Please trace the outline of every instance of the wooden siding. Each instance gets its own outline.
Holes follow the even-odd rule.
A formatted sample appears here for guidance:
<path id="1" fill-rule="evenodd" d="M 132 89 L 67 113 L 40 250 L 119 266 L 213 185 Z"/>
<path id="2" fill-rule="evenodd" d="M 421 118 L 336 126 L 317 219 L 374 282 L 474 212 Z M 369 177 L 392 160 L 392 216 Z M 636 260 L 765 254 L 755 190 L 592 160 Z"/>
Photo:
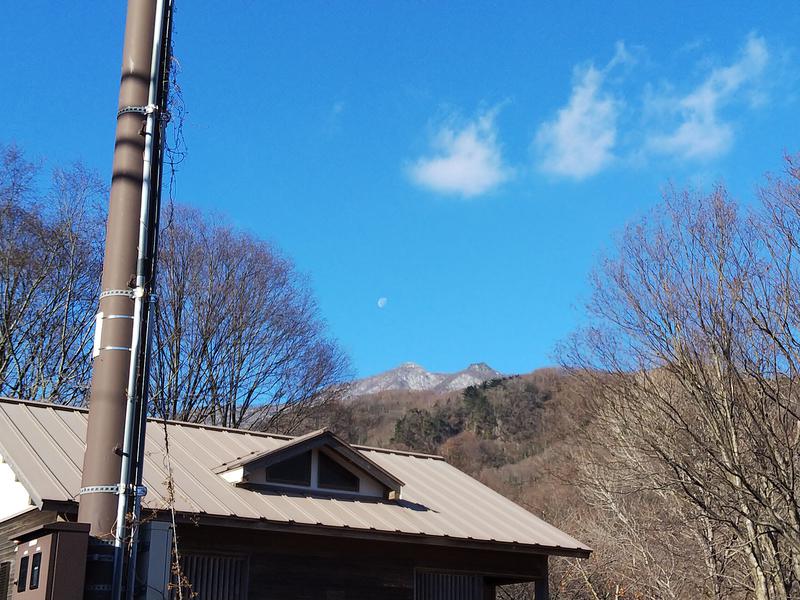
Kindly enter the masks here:
<path id="1" fill-rule="evenodd" d="M 397 542 L 360 540 L 303 534 L 278 533 L 237 528 L 179 525 L 179 546 L 182 553 L 191 554 L 244 557 L 247 565 L 248 600 L 396 600 L 414 600 L 415 579 L 420 572 L 449 573 L 484 576 L 484 598 L 494 598 L 495 584 L 539 580 L 547 574 L 547 556 L 505 551 L 490 551 Z M 19 532 L 61 519 L 56 512 L 32 510 L 0 523 L 0 562 L 13 561 L 15 557 L 13 539 Z M 15 579 L 12 568 L 9 584 Z"/>
<path id="2" fill-rule="evenodd" d="M 455 547 L 435 547 L 405 543 L 376 542 L 318 536 L 263 532 L 243 529 L 180 526 L 178 540 L 182 552 L 248 556 L 248 600 L 406 600 L 414 600 L 415 579 L 420 571 L 475 575 L 485 575 L 484 597 L 493 598 L 494 585 L 499 581 L 520 581 L 538 579 L 546 574 L 547 558 L 525 554 L 468 550 Z"/>
<path id="3" fill-rule="evenodd" d="M 370 600 L 378 598 L 385 600 L 411 600 L 413 596 L 413 572 L 401 565 L 397 565 L 385 560 L 375 559 L 365 562 L 353 558 L 307 557 L 300 558 L 285 555 L 260 554 L 252 556 L 250 564 L 250 600 L 272 599 L 279 600 Z"/>
<path id="4" fill-rule="evenodd" d="M 11 583 L 15 580 L 14 567 L 14 563 L 16 556 L 14 551 L 15 547 L 13 539 L 18 533 L 26 530 L 58 520 L 57 513 L 46 511 L 32 510 L 0 522 L 0 563 L 5 562 L 11 562 L 8 584 L 8 598 L 11 598 Z"/>

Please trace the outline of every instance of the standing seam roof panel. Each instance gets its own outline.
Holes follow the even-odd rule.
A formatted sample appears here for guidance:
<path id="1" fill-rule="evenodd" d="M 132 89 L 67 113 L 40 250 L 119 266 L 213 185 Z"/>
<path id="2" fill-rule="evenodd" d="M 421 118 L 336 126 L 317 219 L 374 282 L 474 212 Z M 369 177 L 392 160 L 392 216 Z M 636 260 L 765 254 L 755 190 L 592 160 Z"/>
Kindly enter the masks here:
<path id="1" fill-rule="evenodd" d="M 491 512 L 492 507 L 496 508 L 496 514 L 500 514 L 502 506 L 502 513 L 509 524 L 513 524 L 515 532 L 513 537 L 524 537 L 519 534 L 525 534 L 531 537 L 552 536 L 560 539 L 565 546 L 570 546 L 577 541 L 509 500 L 502 497 L 502 503 L 493 499 L 495 492 L 489 488 L 467 476 L 447 463 L 442 466 L 452 471 L 448 478 L 453 482 L 453 487 L 472 497 L 476 503 L 486 508 L 487 512 Z M 468 483 L 465 478 L 469 479 Z"/>
<path id="2" fill-rule="evenodd" d="M 508 499 L 503 498 L 503 511 L 508 518 L 515 518 L 514 523 L 518 532 L 522 533 L 526 532 L 531 536 L 551 535 L 555 537 L 559 537 L 566 547 L 578 543 L 575 539 L 554 527 Z M 445 463 L 446 468 L 452 470 L 452 479 L 460 489 L 470 493 L 476 500 L 488 509 L 495 504 L 489 499 L 496 494 L 493 490 L 476 481 L 457 469 Z M 468 478 L 468 483 L 464 478 Z M 479 497 L 478 492 L 482 492 Z"/>
<path id="3" fill-rule="evenodd" d="M 216 498 L 213 493 L 204 486 L 200 481 L 203 473 L 194 473 L 181 461 L 174 459 L 184 451 L 179 444 L 170 442 L 170 461 L 176 492 L 181 491 L 185 494 L 186 501 L 193 506 L 195 512 L 227 515 L 231 514 L 223 503 Z M 156 444 L 162 453 L 166 454 L 163 436 L 160 440 L 157 436 L 152 437 L 148 436 L 148 442 Z M 215 505 L 217 510 L 213 509 L 211 505 Z M 207 498 L 209 503 L 204 502 Z"/>
<path id="4" fill-rule="evenodd" d="M 172 455 L 182 459 L 182 464 L 193 463 L 199 467 L 191 470 L 198 475 L 198 484 L 202 485 L 220 506 L 227 507 L 228 513 L 249 518 L 256 518 L 260 516 L 251 506 L 236 494 L 233 487 L 229 485 L 219 485 L 220 478 L 211 471 L 197 459 L 197 453 L 189 451 L 181 440 L 186 441 L 186 432 L 180 428 L 176 428 L 172 435 L 170 443 L 170 448 L 177 448 L 177 452 L 171 449 Z M 201 452 L 202 443 L 196 452 Z"/>
<path id="5" fill-rule="evenodd" d="M 50 432 L 57 427 L 54 418 L 46 411 L 37 411 L 42 418 L 40 422 L 28 407 L 24 407 L 16 417 L 15 425 L 19 426 L 27 424 L 26 431 L 31 431 L 32 435 L 26 438 L 37 454 L 47 461 L 48 467 L 50 472 L 64 489 L 73 494 L 80 490 L 79 484 L 81 476 L 81 468 L 74 463 Z M 54 465 L 61 467 L 56 471 L 52 470 Z M 79 483 L 75 487 L 75 482 Z"/>
<path id="6" fill-rule="evenodd" d="M 476 503 L 485 505 L 484 498 L 470 490 L 458 486 L 457 481 L 448 477 L 448 492 L 436 493 L 436 498 L 444 509 L 444 506 L 467 519 L 474 513 Z M 519 530 L 514 524 L 499 516 L 501 507 L 499 501 L 495 501 L 488 508 L 481 523 L 482 527 L 491 523 L 501 535 L 494 534 L 496 539 L 516 542 Z M 436 479 L 436 475 L 441 473 L 431 473 L 432 463 L 421 462 L 415 466 L 421 478 L 425 478 L 429 484 Z M 441 462 L 435 465 L 435 469 L 440 470 L 449 466 L 445 463 Z M 429 490 L 436 490 L 435 486 L 428 485 L 429 493 L 434 494 Z M 486 537 L 485 530 L 480 530 L 480 537 Z"/>
<path id="7" fill-rule="evenodd" d="M 52 497 L 69 499 L 70 495 L 58 479 L 50 470 L 47 462 L 35 450 L 27 438 L 17 427 L 13 418 L 4 407 L 0 412 L 0 451 L 3 455 L 5 460 L 13 466 L 15 474 L 20 481 L 24 483 L 30 496 L 40 505 L 42 500 Z M 17 451 L 11 452 L 15 448 L 25 450 L 24 452 Z"/>
<path id="8" fill-rule="evenodd" d="M 417 486 L 412 487 L 404 496 L 426 506 L 442 512 L 448 512 L 452 520 L 457 521 L 463 533 L 468 533 L 467 537 L 475 539 L 486 539 L 486 533 L 476 521 L 474 512 L 466 509 L 461 499 L 448 499 L 446 491 L 437 491 L 436 480 L 415 465 L 413 480 L 424 482 L 425 492 L 421 491 Z M 408 482 L 411 478 L 411 468 L 400 464 L 392 464 L 392 468 Z M 436 460 L 434 459 L 413 459 L 419 461 Z M 454 491 L 447 489 L 450 493 Z"/>
<path id="9" fill-rule="evenodd" d="M 180 512 L 332 527 L 474 540 L 511 542 L 556 550 L 589 551 L 584 545 L 436 457 L 363 448 L 357 450 L 406 483 L 399 501 L 320 496 L 261 491 L 238 486 L 225 480 L 214 472 L 217 465 L 285 445 L 291 438 L 169 422 L 167 426 L 171 443 L 170 454 L 175 484 L 175 509 Z M 78 487 L 87 421 L 86 410 L 17 401 L 0 400 L 0 448 L 34 500 L 70 501 Z M 144 480 L 150 491 L 144 502 L 147 508 L 165 508 L 167 468 L 164 464 L 164 435 L 162 422 L 152 420 L 147 432 Z"/>

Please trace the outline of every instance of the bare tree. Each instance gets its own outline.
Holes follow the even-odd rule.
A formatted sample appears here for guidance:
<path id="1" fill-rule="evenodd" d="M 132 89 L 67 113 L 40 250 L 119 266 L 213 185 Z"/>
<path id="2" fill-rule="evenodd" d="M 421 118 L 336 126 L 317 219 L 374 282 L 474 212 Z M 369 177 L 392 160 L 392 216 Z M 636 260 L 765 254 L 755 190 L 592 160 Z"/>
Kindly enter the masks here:
<path id="1" fill-rule="evenodd" d="M 94 175 L 78 164 L 67 170 L 54 170 L 50 192 L 38 195 L 33 184 L 39 170 L 14 147 L 1 149 L 0 167 L 0 394 L 31 399 L 47 398 L 64 403 L 77 403 L 83 399 L 89 372 L 88 356 L 100 269 L 99 242 L 101 235 L 98 199 L 104 195 L 104 187 Z"/>
<path id="2" fill-rule="evenodd" d="M 593 323 L 579 333 L 565 353 L 570 367 L 592 385 L 596 409 L 605 428 L 595 433 L 609 464 L 621 469 L 630 483 L 627 495 L 654 496 L 682 519 L 700 551 L 706 573 L 702 595 L 715 598 L 753 597 L 759 600 L 794 598 L 800 594 L 800 509 L 797 470 L 800 465 L 800 426 L 796 385 L 800 354 L 798 296 L 800 281 L 797 238 L 800 231 L 800 180 L 795 163 L 789 160 L 786 175 L 767 184 L 762 194 L 763 203 L 744 217 L 721 186 L 708 196 L 670 191 L 663 206 L 625 231 L 613 256 L 603 262 L 592 280 L 594 291 L 588 310 Z M 612 492 L 604 502 L 609 509 L 624 490 L 619 473 L 607 468 L 593 480 L 597 490 L 602 479 Z M 667 587 L 647 592 L 648 597 L 664 597 Z M 616 523 L 624 523 L 627 512 L 617 511 Z M 653 538 L 646 529 L 639 538 Z"/>
<path id="3" fill-rule="evenodd" d="M 296 431 L 311 412 L 339 395 L 340 385 L 347 374 L 347 362 L 336 344 L 327 338 L 316 304 L 304 280 L 290 262 L 267 243 L 202 216 L 198 211 L 177 207 L 163 232 L 159 262 L 159 302 L 153 371 L 154 396 L 157 408 L 169 417 L 234 427 L 245 426 L 288 432 Z"/>
<path id="4" fill-rule="evenodd" d="M 252 427 L 290 432 L 303 428 L 308 419 L 326 414 L 321 409 L 341 395 L 341 384 L 348 373 L 347 359 L 328 335 L 307 283 L 289 261 L 268 244 L 228 226 L 212 222 L 193 209 L 178 207 L 166 221 L 161 244 L 152 380 L 153 412 L 167 417 L 233 427 Z M 39 194 L 36 183 L 41 170 L 14 147 L 0 149 L 0 395 L 75 404 L 84 402 L 90 377 L 92 336 L 101 268 L 105 190 L 98 178 L 80 165 L 53 172 L 50 190 Z"/>

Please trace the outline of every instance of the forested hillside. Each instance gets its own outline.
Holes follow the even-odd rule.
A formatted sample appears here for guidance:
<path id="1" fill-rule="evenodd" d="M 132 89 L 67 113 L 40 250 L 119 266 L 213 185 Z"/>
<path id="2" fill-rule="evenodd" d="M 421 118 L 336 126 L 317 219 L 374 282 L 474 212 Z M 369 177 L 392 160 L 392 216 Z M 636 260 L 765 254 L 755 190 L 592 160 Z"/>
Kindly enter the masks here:
<path id="1" fill-rule="evenodd" d="M 800 165 L 787 157 L 785 174 L 767 180 L 755 205 L 743 208 L 720 186 L 707 195 L 669 189 L 662 205 L 628 226 L 591 276 L 592 294 L 585 307 L 586 322 L 556 350 L 569 371 L 544 371 L 513 379 L 494 381 L 445 397 L 377 396 L 346 407 L 340 427 L 356 440 L 442 453 L 453 463 L 594 548 L 590 561 L 556 561 L 551 588 L 555 598 L 688 598 L 788 600 L 800 597 L 800 405 L 797 385 L 800 360 Z"/>
<path id="2" fill-rule="evenodd" d="M 595 550 L 591 560 L 553 559 L 550 594 L 557 599 L 685 598 L 706 596 L 709 584 L 706 543 L 686 521 L 693 518 L 670 492 L 648 486 L 617 456 L 605 413 L 597 397 L 602 394 L 582 377 L 554 368 L 538 370 L 526 375 L 494 380 L 456 392 L 437 394 L 430 392 L 388 392 L 360 397 L 338 406 L 332 421 L 338 433 L 353 442 L 443 455 L 448 461 L 524 507 L 591 546 Z M 737 566 L 742 557 L 715 525 L 714 531 L 724 552 L 725 581 L 719 582 L 727 598 L 751 598 Z M 532 590 L 512 587 L 500 591 L 498 598 L 530 599 Z"/>
<path id="3" fill-rule="evenodd" d="M 708 195 L 672 190 L 652 212 L 627 227 L 593 272 L 584 323 L 555 350 L 565 367 L 489 381 L 457 391 L 392 391 L 352 398 L 344 384 L 347 361 L 328 333 L 309 288 L 290 263 L 266 243 L 190 210 L 174 207 L 162 240 L 159 272 L 163 287 L 156 320 L 150 408 L 156 414 L 196 422 L 295 433 L 329 425 L 351 442 L 435 453 L 594 548 L 591 561 L 554 560 L 551 591 L 555 599 L 684 598 L 788 600 L 800 597 L 800 322 L 800 161 L 787 158 L 785 173 L 768 180 L 755 203 L 740 207 L 721 186 Z M 83 404 L 88 383 L 102 219 L 93 207 L 99 188 L 95 178 L 80 166 L 54 172 L 52 190 L 40 190 L 38 168 L 14 148 L 0 149 L 0 381 L 0 395 Z M 217 289 L 234 289 L 220 298 Z"/>
<path id="4" fill-rule="evenodd" d="M 443 455 L 449 462 L 538 515 L 591 545 L 597 544 L 592 534 L 575 516 L 586 507 L 576 483 L 579 477 L 575 458 L 587 444 L 587 436 L 592 424 L 592 414 L 587 408 L 577 380 L 559 369 L 541 369 L 530 374 L 488 381 L 479 386 L 471 386 L 462 391 L 440 394 L 423 391 L 386 392 L 359 397 L 339 407 L 335 427 L 340 435 L 356 443 L 412 450 Z M 562 597 L 591 597 L 582 576 L 574 571 L 580 564 L 576 561 L 560 560 L 554 565 L 557 579 L 563 579 Z M 584 565 L 587 577 L 609 578 L 607 573 L 591 575 L 595 565 Z M 607 586 L 601 581 L 597 581 L 598 591 Z M 597 564 L 608 558 L 600 556 Z"/>

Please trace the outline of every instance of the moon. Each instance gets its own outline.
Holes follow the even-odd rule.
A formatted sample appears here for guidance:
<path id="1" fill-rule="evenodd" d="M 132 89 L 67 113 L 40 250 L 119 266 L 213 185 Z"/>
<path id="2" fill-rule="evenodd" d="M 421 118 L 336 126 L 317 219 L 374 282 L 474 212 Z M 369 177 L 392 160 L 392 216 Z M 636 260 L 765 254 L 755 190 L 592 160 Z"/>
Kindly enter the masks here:
<path id="1" fill-rule="evenodd" d="M 377 306 L 379 309 L 383 309 L 387 304 L 388 302 L 388 298 L 384 297 L 380 297 L 377 301 Z"/>

